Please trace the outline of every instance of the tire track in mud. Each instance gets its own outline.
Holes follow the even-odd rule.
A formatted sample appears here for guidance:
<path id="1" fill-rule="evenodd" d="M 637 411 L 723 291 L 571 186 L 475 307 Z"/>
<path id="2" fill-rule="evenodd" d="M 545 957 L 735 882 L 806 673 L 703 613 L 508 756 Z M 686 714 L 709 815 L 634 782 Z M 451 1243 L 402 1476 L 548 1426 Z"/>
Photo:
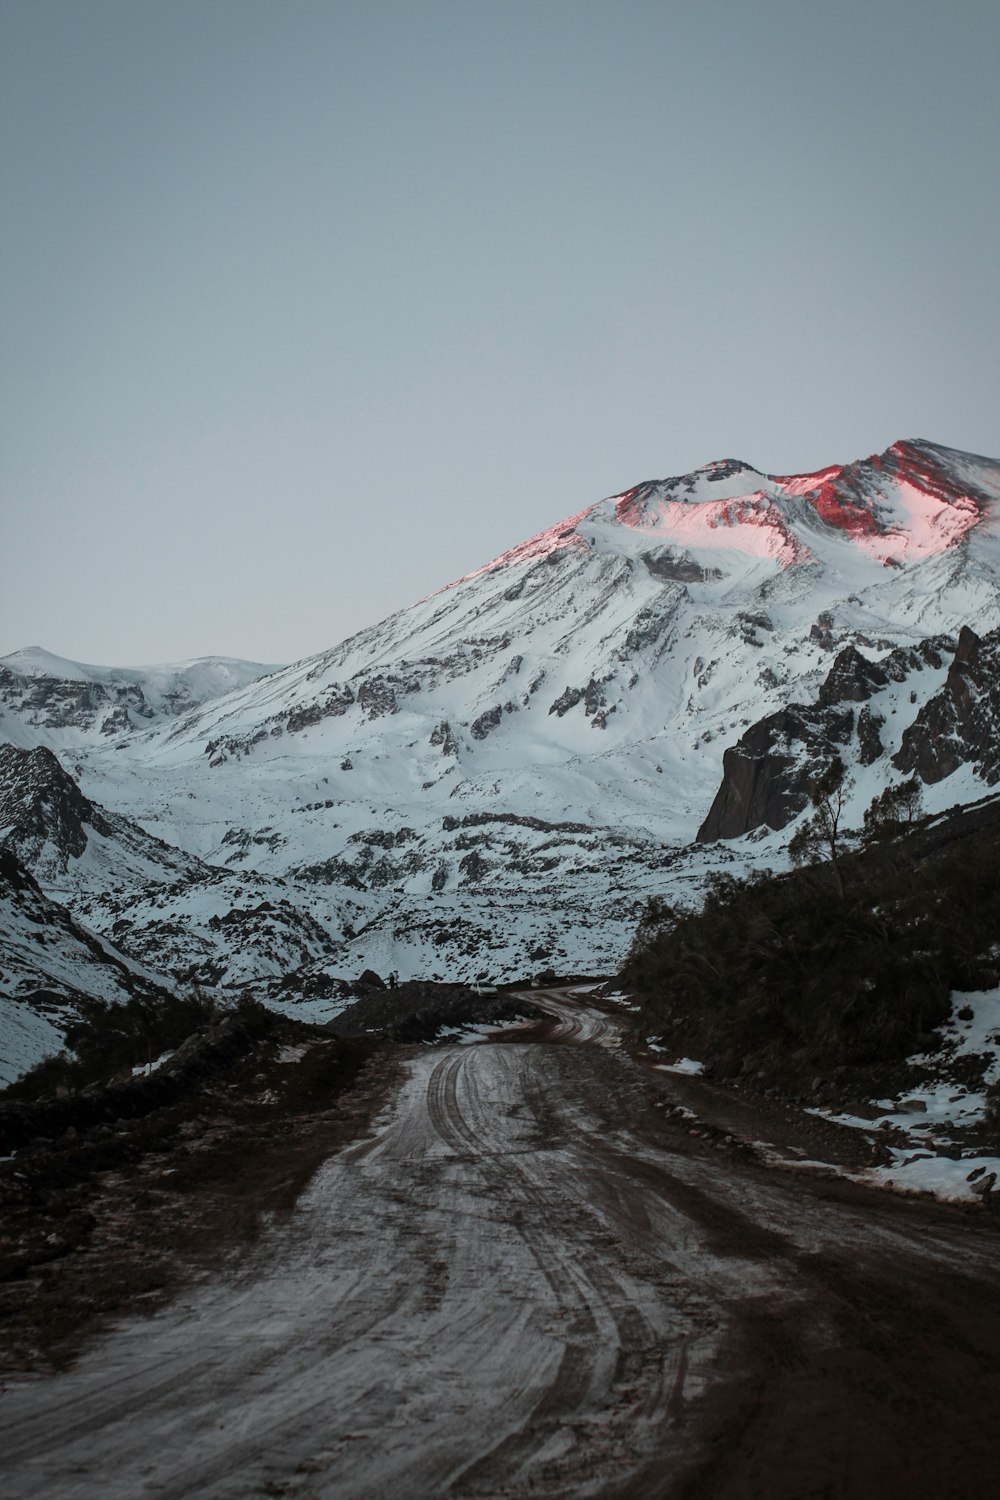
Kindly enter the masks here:
<path id="1" fill-rule="evenodd" d="M 539 1171 L 545 1151 L 504 1157 L 507 1190 L 517 1176 L 516 1193 L 531 1216 L 518 1225 L 540 1271 L 561 1307 L 562 1316 L 574 1319 L 572 1343 L 567 1341 L 557 1375 L 523 1423 L 457 1476 L 456 1486 L 475 1488 L 492 1481 L 511 1483 L 524 1478 L 544 1432 L 593 1421 L 594 1407 L 605 1407 L 605 1428 L 628 1427 L 615 1435 L 622 1450 L 617 1466 L 634 1471 L 638 1449 L 665 1449 L 667 1428 L 683 1419 L 685 1383 L 693 1334 L 670 1329 L 662 1313 L 655 1321 L 641 1311 L 642 1289 L 626 1274 L 611 1269 L 595 1251 L 594 1219 L 605 1260 L 610 1237 L 592 1202 L 578 1211 L 572 1242 L 544 1227 L 558 1196 L 551 1174 Z M 492 1116 L 481 1098 L 474 1051 L 442 1061 L 427 1092 L 431 1117 L 441 1137 L 469 1151 L 492 1145 L 487 1134 Z M 522 1076 L 519 1090 L 540 1130 L 538 1074 L 530 1082 Z M 524 1071 L 524 1049 L 510 1047 L 505 1054 L 506 1066 Z M 566 1455 L 548 1464 L 549 1478 L 566 1483 Z M 626 1491 L 639 1500 L 648 1490 L 633 1472 Z M 658 1462 L 650 1495 L 662 1493 L 662 1467 Z M 623 1413 L 615 1408 L 615 1391 L 627 1394 L 628 1399 Z M 574 1026 L 560 1031 L 560 1041 L 583 1029 Z M 594 1466 L 577 1455 L 576 1470 Z M 575 1493 L 586 1493 L 578 1473 Z M 575 1253 L 567 1256 L 566 1243 L 572 1243 Z"/>
<path id="2" fill-rule="evenodd" d="M 877 1444 L 880 1416 L 864 1408 L 873 1381 L 899 1392 L 920 1339 L 895 1352 L 900 1333 L 887 1266 L 913 1282 L 902 1316 L 928 1305 L 950 1380 L 973 1409 L 1000 1320 L 976 1328 L 953 1274 L 959 1266 L 974 1298 L 986 1263 L 983 1234 L 963 1237 L 945 1215 L 911 1214 L 855 1189 L 824 1187 L 727 1160 L 656 1122 L 646 1129 L 635 1063 L 616 1052 L 617 1023 L 563 993 L 541 997 L 554 1016 L 542 1039 L 414 1051 L 408 1080 L 362 1141 L 342 1150 L 322 1167 L 291 1218 L 268 1233 L 235 1279 L 216 1279 L 144 1324 L 133 1323 L 94 1348 L 70 1374 L 12 1388 L 1 1401 L 5 1500 L 238 1500 L 292 1493 L 310 1500 L 470 1500 L 484 1496 L 700 1500 L 799 1500 L 806 1494 L 869 1500 L 879 1467 L 857 1452 L 855 1427 Z M 897 1444 L 916 1441 L 896 1409 L 883 1425 Z M 908 1500 L 948 1489 L 921 1489 L 919 1464 L 907 1464 Z M 819 1443 L 809 1430 L 812 1407 L 829 1415 Z M 955 1427 L 970 1452 L 978 1440 L 973 1421 Z M 935 1291 L 950 1267 L 953 1291 Z"/>

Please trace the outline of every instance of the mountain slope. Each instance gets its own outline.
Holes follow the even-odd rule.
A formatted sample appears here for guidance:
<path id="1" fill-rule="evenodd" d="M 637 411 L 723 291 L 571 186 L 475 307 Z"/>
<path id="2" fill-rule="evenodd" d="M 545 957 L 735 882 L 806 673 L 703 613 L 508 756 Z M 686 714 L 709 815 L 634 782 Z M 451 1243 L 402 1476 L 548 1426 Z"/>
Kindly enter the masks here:
<path id="1" fill-rule="evenodd" d="M 10 851 L 0 849 L 0 1086 L 5 1085 L 46 1055 L 60 1049 L 63 1027 L 82 999 L 122 1002 L 135 994 L 153 1000 L 167 998 L 171 981 L 135 962 L 80 924 L 64 907 L 51 900 Z"/>
<path id="2" fill-rule="evenodd" d="M 33 646 L 0 659 L 0 738 L 22 746 L 70 747 L 91 739 L 120 739 L 132 730 L 178 716 L 273 671 L 274 667 L 221 657 L 207 657 L 175 665 L 140 668 L 108 668 L 72 662 Z"/>
<path id="3" fill-rule="evenodd" d="M 549 959 L 563 968 L 618 966 L 645 896 L 697 883 L 710 868 L 782 859 L 784 842 L 759 819 L 761 841 L 691 847 L 724 778 L 723 752 L 756 724 L 793 741 L 792 705 L 808 708 L 799 728 L 809 738 L 812 704 L 847 721 L 864 792 L 897 777 L 904 732 L 945 688 L 959 634 L 969 625 L 984 640 L 1000 626 L 1000 464 L 915 440 L 860 462 L 801 475 L 768 476 L 737 460 L 713 463 L 691 475 L 643 484 L 594 504 L 332 650 L 237 687 L 179 715 L 78 741 L 71 764 L 85 795 L 192 857 L 237 877 L 282 882 L 286 901 L 319 922 L 336 973 L 396 967 L 404 974 L 465 978 L 518 974 Z M 930 808 L 976 796 L 983 782 L 970 762 L 927 788 Z M 135 907 L 134 943 L 153 906 L 147 891 Z M 856 682 L 866 682 L 872 710 L 862 729 Z M 807 755 L 826 754 L 818 727 Z M 245 979 L 262 970 L 254 957 L 239 970 Z M 89 921 L 102 919 L 90 894 Z"/>

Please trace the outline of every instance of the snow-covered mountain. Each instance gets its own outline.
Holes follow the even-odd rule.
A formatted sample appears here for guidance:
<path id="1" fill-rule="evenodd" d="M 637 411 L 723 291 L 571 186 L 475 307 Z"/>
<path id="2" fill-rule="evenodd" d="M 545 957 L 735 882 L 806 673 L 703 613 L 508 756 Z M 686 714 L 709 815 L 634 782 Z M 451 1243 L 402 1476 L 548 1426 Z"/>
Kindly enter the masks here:
<path id="1" fill-rule="evenodd" d="M 619 962 L 647 894 L 672 893 L 722 864 L 780 861 L 787 834 L 773 833 L 804 807 L 806 770 L 837 749 L 855 774 L 857 812 L 888 780 L 899 779 L 920 720 L 934 736 L 935 703 L 954 702 L 956 651 L 963 628 L 981 642 L 979 674 L 992 672 L 991 632 L 1000 628 L 1000 463 L 914 440 L 862 461 L 805 475 L 768 476 L 737 460 L 715 462 L 689 476 L 641 484 L 583 510 L 332 650 L 282 669 L 247 668 L 228 691 L 194 690 L 183 704 L 153 673 L 104 673 L 96 685 L 121 694 L 133 679 L 150 714 L 122 706 L 58 712 L 94 669 L 47 669 L 46 703 L 28 706 L 27 663 L 7 659 L 0 690 L 17 745 L 50 745 L 91 803 L 193 859 L 207 875 L 125 877 L 113 893 L 94 879 L 85 854 L 70 854 L 60 875 L 59 896 L 137 953 L 147 954 L 156 922 L 170 927 L 164 967 L 179 974 L 208 931 L 221 954 L 235 882 L 268 883 L 259 900 L 286 904 L 274 931 L 293 932 L 297 912 L 307 928 L 269 967 L 251 944 L 238 965 L 220 960 L 222 983 L 262 977 L 296 961 L 349 977 L 367 966 L 441 978 L 522 973 L 534 965 L 595 969 Z M 970 749 L 927 789 L 928 807 L 979 797 L 995 775 Z M 749 783 L 731 780 L 739 757 L 759 763 Z M 725 816 L 708 817 L 729 776 Z"/>
<path id="2" fill-rule="evenodd" d="M 141 668 L 109 668 L 76 663 L 54 655 L 36 646 L 0 658 L 0 739 L 29 748 L 40 744 L 65 748 L 95 738 L 114 738 L 140 725 L 153 724 L 188 711 L 270 673 L 275 667 L 222 657 L 207 657 L 179 664 Z"/>
<path id="3" fill-rule="evenodd" d="M 82 998 L 120 1003 L 135 995 L 154 1000 L 167 998 L 171 984 L 81 926 L 64 907 L 48 898 L 30 874 L 8 850 L 0 850 L 0 1088 L 46 1056 L 61 1049 L 64 1028 Z"/>

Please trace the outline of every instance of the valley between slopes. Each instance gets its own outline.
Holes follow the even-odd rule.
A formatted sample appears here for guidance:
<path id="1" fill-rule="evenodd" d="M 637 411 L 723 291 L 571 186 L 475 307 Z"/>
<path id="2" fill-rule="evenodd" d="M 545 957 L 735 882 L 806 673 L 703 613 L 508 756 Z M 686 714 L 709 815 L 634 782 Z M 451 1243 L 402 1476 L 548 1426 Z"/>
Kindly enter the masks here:
<path id="1" fill-rule="evenodd" d="M 171 1234 L 189 1249 L 188 1274 L 151 1277 L 152 1315 L 129 1314 L 67 1361 L 33 1362 L 23 1321 L 20 1368 L 7 1340 L 0 1445 L 8 1500 L 287 1496 L 366 1500 L 387 1497 L 570 1497 L 883 1500 L 986 1494 L 995 1476 L 1000 1330 L 996 1215 L 876 1191 L 794 1162 L 804 1154 L 849 1163 L 856 1138 L 802 1114 L 797 1149 L 789 1120 L 694 1080 L 663 1073 L 625 1045 L 620 1022 L 587 993 L 556 989 L 525 994 L 545 1018 L 473 1043 L 376 1048 L 359 1057 L 351 1083 L 322 1107 L 276 1116 L 255 1142 L 245 1116 L 203 1120 L 206 1151 L 229 1148 L 230 1195 L 218 1181 L 214 1197 L 230 1208 L 200 1240 L 183 1187 L 186 1154 L 175 1147 L 102 1179 L 105 1213 L 117 1201 L 119 1224 L 19 1280 L 38 1305 L 58 1307 L 61 1276 L 80 1300 L 89 1284 L 148 1258 Z M 301 1072 L 307 1101 L 310 1060 L 326 1045 L 315 1037 L 283 1050 L 257 1084 Z M 246 1229 L 256 1207 L 267 1220 L 258 1236 Z"/>

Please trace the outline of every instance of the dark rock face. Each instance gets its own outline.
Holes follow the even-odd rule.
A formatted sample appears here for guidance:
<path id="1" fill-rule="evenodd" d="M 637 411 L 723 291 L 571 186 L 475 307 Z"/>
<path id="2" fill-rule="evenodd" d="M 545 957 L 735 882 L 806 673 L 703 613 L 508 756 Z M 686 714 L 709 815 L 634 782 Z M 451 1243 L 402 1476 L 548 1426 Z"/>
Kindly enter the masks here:
<path id="1" fill-rule="evenodd" d="M 818 701 L 822 707 L 846 701 L 865 702 L 877 691 L 888 684 L 890 677 L 883 665 L 872 661 L 862 655 L 852 644 L 839 652 L 818 694 Z"/>
<path id="2" fill-rule="evenodd" d="M 723 780 L 707 817 L 696 835 L 699 842 L 738 837 L 760 825 L 780 830 L 808 806 L 810 787 L 816 768 L 850 740 L 854 727 L 853 711 L 792 706 L 758 722 L 745 732 L 736 746 L 725 750 L 723 766 Z"/>
<path id="3" fill-rule="evenodd" d="M 111 831 L 98 808 L 86 798 L 52 752 L 43 746 L 27 751 L 4 743 L 0 748 L 0 825 L 7 828 L 3 846 L 14 850 L 30 868 L 47 842 L 56 853 L 64 870 L 68 859 L 80 857 L 87 846 L 87 825 L 104 834 Z"/>
<path id="4" fill-rule="evenodd" d="M 500 724 L 503 716 L 503 710 L 500 705 L 496 705 L 477 717 L 470 727 L 470 732 L 475 739 L 484 740 L 490 732 Z"/>
<path id="5" fill-rule="evenodd" d="M 432 732 L 430 738 L 430 743 L 435 746 L 440 746 L 443 755 L 457 756 L 459 747 L 458 743 L 448 721 L 441 721 Z"/>
<path id="6" fill-rule="evenodd" d="M 885 752 L 880 733 L 885 721 L 882 716 L 873 711 L 870 706 L 865 705 L 858 714 L 857 729 L 860 763 L 865 766 L 872 764 Z"/>
<path id="7" fill-rule="evenodd" d="M 654 577 L 668 581 L 686 583 L 699 583 L 720 579 L 724 576 L 719 568 L 706 568 L 697 563 L 688 552 L 677 552 L 668 547 L 642 554 L 642 560 L 650 574 Z"/>
<path id="8" fill-rule="evenodd" d="M 868 706 L 867 699 L 892 682 L 903 682 L 911 672 L 942 664 L 941 652 L 952 644 L 942 636 L 923 641 L 918 648 L 897 648 L 879 661 L 868 660 L 853 644 L 840 650 L 819 690 L 816 705 L 793 704 L 749 727 L 736 746 L 725 750 L 722 783 L 697 837 L 700 842 L 739 837 L 757 827 L 783 828 L 808 806 L 811 782 L 819 769 L 856 739 L 860 764 L 870 765 L 885 752 L 880 733 L 884 720 Z M 955 715 L 943 704 L 928 739 L 943 751 Z M 977 723 L 976 742 L 985 765 L 992 747 L 986 722 L 1000 726 L 999 710 Z M 915 767 L 896 757 L 898 768 L 912 771 Z M 970 723 L 977 710 L 970 702 L 966 716 Z M 857 715 L 847 704 L 865 704 Z M 1000 752 L 993 752 L 998 761 L 996 775 L 1000 780 Z M 925 751 L 925 762 L 929 764 L 933 752 Z M 956 679 L 955 692 L 962 696 Z"/>
<path id="9" fill-rule="evenodd" d="M 459 861 L 459 867 L 466 880 L 472 882 L 477 882 L 485 876 L 491 867 L 491 862 L 483 857 L 478 849 L 473 849 Z"/>
<path id="10" fill-rule="evenodd" d="M 961 766 L 970 763 L 989 786 L 1000 782 L 1000 629 L 981 638 L 967 626 L 962 631 L 944 686 L 925 704 L 903 736 L 902 747 L 892 763 L 904 773 L 916 773 L 925 783 L 933 784 L 948 776 Z"/>

